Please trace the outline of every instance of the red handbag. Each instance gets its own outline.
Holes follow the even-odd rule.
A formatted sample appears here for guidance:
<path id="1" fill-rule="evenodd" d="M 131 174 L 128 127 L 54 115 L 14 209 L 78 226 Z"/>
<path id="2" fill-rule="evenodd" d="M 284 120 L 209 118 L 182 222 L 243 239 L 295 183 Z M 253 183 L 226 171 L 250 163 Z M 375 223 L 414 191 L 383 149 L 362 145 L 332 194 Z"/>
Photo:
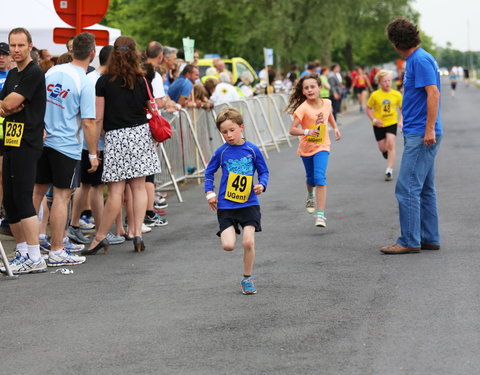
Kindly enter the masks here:
<path id="1" fill-rule="evenodd" d="M 147 107 L 145 108 L 145 112 L 148 120 L 151 133 L 153 139 L 157 142 L 162 142 L 172 137 L 172 129 L 170 123 L 164 118 L 160 114 L 155 100 L 152 95 L 147 81 L 145 77 L 144 78 L 150 100 L 152 111 Z"/>

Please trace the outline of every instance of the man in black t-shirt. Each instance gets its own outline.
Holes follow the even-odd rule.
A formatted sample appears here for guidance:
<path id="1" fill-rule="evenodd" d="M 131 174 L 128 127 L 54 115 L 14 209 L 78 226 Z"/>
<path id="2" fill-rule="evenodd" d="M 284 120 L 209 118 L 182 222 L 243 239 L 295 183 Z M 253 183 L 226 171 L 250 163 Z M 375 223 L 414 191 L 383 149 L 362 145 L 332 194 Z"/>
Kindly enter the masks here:
<path id="1" fill-rule="evenodd" d="M 37 166 L 37 161 L 42 152 L 43 142 L 44 120 L 46 101 L 45 79 L 42 70 L 33 62 L 30 54 L 33 45 L 30 33 L 25 28 L 17 28 L 10 31 L 9 36 L 10 57 L 16 62 L 17 67 L 11 70 L 5 82 L 3 90 L 0 94 L 0 116 L 5 117 L 3 125 L 4 138 L 3 143 L 4 150 L 3 173 L 4 205 L 10 225 L 11 230 L 15 238 L 17 251 L 16 256 L 11 262 L 12 271 L 17 274 L 43 272 L 47 270 L 46 264 L 40 254 L 38 236 L 39 231 L 38 222 L 32 198 Z"/>

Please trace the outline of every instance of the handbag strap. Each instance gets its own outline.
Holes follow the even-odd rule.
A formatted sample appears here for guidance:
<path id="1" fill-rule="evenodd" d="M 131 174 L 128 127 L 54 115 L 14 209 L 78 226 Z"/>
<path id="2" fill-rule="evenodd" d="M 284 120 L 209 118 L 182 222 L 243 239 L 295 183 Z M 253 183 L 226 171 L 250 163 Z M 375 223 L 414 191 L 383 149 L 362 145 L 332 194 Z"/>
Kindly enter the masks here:
<path id="1" fill-rule="evenodd" d="M 150 101 L 154 101 L 154 99 L 149 87 L 147 79 L 144 77 L 143 76 L 148 93 L 150 100 Z"/>
<path id="2" fill-rule="evenodd" d="M 152 104 L 152 108 L 159 110 L 158 109 L 155 99 L 154 99 L 149 87 L 147 80 L 144 76 L 143 78 L 147 89 L 151 104 Z"/>

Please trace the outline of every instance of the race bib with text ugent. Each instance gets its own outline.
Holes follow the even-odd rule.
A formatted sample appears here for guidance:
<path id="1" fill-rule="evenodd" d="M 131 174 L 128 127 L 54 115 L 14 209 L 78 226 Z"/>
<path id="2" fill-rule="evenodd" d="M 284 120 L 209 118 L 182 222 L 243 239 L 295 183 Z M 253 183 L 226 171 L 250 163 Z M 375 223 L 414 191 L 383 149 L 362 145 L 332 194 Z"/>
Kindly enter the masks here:
<path id="1" fill-rule="evenodd" d="M 20 147 L 24 129 L 24 123 L 14 122 L 6 122 L 4 138 L 4 145 L 7 146 L 16 147 Z"/>
<path id="2" fill-rule="evenodd" d="M 248 201 L 251 191 L 252 186 L 253 176 L 237 174 L 230 171 L 229 175 L 226 188 L 225 199 L 236 202 L 240 203 L 244 203 Z"/>
<path id="3" fill-rule="evenodd" d="M 325 141 L 326 132 L 327 126 L 326 124 L 322 124 L 318 125 L 314 124 L 316 125 L 312 125 L 308 126 L 308 129 L 315 129 L 319 130 L 319 134 L 315 136 L 307 136 L 307 141 L 315 143 L 324 143 Z"/>

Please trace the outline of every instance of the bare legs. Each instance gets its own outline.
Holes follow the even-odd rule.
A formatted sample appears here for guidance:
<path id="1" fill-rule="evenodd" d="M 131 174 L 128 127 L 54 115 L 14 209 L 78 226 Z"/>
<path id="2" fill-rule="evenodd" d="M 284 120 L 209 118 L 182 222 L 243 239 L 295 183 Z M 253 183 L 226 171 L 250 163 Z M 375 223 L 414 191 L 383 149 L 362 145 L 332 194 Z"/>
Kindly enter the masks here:
<path id="1" fill-rule="evenodd" d="M 108 183 L 109 191 L 107 201 L 105 205 L 103 217 L 95 237 L 90 246 L 91 250 L 101 241 L 106 237 L 114 221 L 117 217 L 121 208 L 125 186 L 125 181 Z M 133 216 L 133 232 L 134 236 L 141 237 L 141 228 L 145 214 L 147 202 L 147 194 L 145 188 L 145 177 L 140 177 L 129 180 L 129 185 L 132 192 Z"/>
<path id="2" fill-rule="evenodd" d="M 384 152 L 388 152 L 387 167 L 393 169 L 395 161 L 396 155 L 395 145 L 396 137 L 397 136 L 392 133 L 386 133 L 386 138 L 382 139 L 383 140 L 378 141 L 378 145 L 379 149 L 382 153 Z"/>
<path id="3" fill-rule="evenodd" d="M 326 202 L 327 188 L 326 186 L 319 185 L 315 186 L 316 205 L 316 209 L 319 210 L 324 211 L 325 209 Z M 314 188 L 308 184 L 307 185 L 307 190 L 310 195 L 313 194 L 313 190 Z"/>
<path id="4" fill-rule="evenodd" d="M 243 232 L 242 245 L 244 249 L 244 275 L 252 275 L 255 256 L 255 241 L 254 237 L 255 231 L 255 227 L 248 225 L 243 228 Z M 235 249 L 236 241 L 236 235 L 234 227 L 230 226 L 221 233 L 221 241 L 223 249 L 227 251 L 232 251 Z"/>

